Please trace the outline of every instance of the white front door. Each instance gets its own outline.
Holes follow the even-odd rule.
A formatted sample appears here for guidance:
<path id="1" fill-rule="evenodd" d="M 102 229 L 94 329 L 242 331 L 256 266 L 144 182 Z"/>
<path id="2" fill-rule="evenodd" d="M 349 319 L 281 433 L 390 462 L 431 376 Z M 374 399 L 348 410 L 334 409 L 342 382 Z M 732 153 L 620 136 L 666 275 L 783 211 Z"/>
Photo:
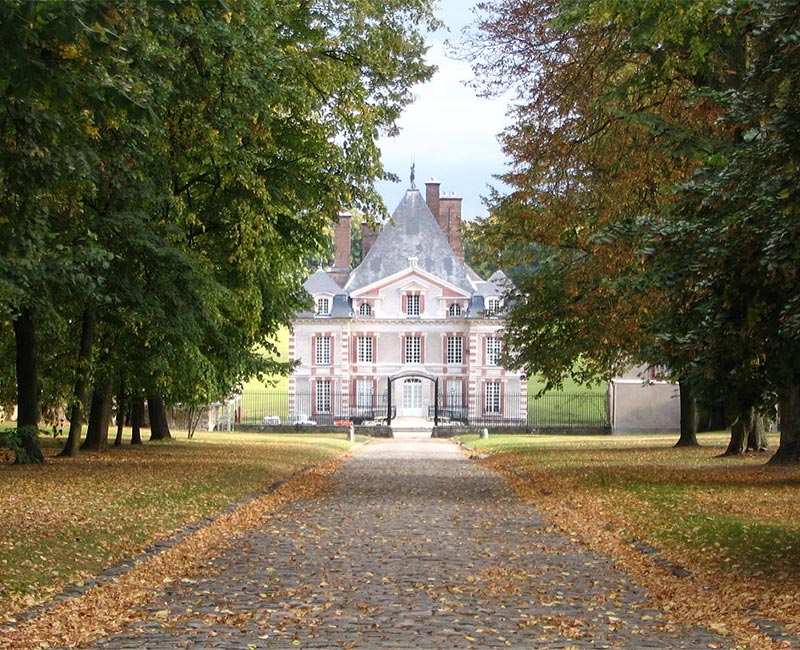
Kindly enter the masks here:
<path id="1" fill-rule="evenodd" d="M 404 379 L 403 388 L 402 415 L 413 417 L 424 417 L 423 406 L 423 384 L 421 379 L 414 378 Z"/>

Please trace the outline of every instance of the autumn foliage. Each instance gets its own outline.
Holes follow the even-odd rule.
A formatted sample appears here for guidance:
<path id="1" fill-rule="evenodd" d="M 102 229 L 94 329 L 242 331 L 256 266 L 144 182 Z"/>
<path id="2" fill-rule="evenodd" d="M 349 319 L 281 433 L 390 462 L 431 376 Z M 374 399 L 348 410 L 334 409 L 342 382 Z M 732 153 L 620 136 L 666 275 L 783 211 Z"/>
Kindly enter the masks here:
<path id="1" fill-rule="evenodd" d="M 23 648 L 30 637 L 51 643 L 90 637 L 120 624 L 137 600 L 167 578 L 178 580 L 201 568 L 214 550 L 250 520 L 276 508 L 293 489 L 314 490 L 315 481 L 305 476 L 301 486 L 261 497 L 260 504 L 217 519 L 230 504 L 263 492 L 277 482 L 310 465 L 323 463 L 348 447 L 346 440 L 323 436 L 307 436 L 301 439 L 284 436 L 281 440 L 216 442 L 202 441 L 161 443 L 144 447 L 123 447 L 104 454 L 86 453 L 75 459 L 56 458 L 57 447 L 46 445 L 47 465 L 36 467 L 0 465 L 0 520 L 11 523 L 0 531 L 0 627 L 16 621 L 23 610 L 37 609 L 68 585 L 84 604 L 61 604 L 56 610 L 65 615 L 43 614 L 48 629 L 0 635 L 0 647 Z M 184 543 L 178 544 L 165 555 L 147 550 L 189 525 L 199 523 L 203 526 Z M 127 569 L 118 581 L 100 578 L 98 586 L 92 586 L 104 570 L 126 559 Z M 85 602 L 102 598 L 102 606 L 92 610 L 90 626 Z"/>
<path id="2" fill-rule="evenodd" d="M 797 226 L 798 148 L 796 27 L 800 14 L 796 3 L 767 0 L 677 0 L 666 5 L 645 1 L 498 0 L 479 4 L 475 31 L 468 36 L 465 55 L 472 61 L 485 92 L 512 91 L 512 125 L 500 136 L 510 169 L 500 177 L 511 189 L 492 197 L 494 213 L 481 227 L 481 247 L 515 267 L 516 289 L 509 293 L 508 361 L 557 385 L 569 375 L 581 381 L 610 376 L 629 364 L 661 365 L 688 391 L 712 408 L 724 409 L 731 424 L 754 422 L 754 412 L 771 415 L 780 401 L 782 440 L 772 462 L 800 461 L 799 373 Z M 733 440 L 730 449 L 740 453 L 744 447 Z"/>
<path id="3" fill-rule="evenodd" d="M 756 621 L 770 621 L 787 642 L 800 632 L 800 608 L 798 604 L 800 556 L 797 503 L 800 496 L 800 474 L 796 468 L 765 467 L 760 456 L 729 460 L 722 465 L 716 457 L 725 447 L 724 435 L 702 435 L 703 448 L 673 449 L 669 437 L 594 439 L 534 439 L 502 437 L 469 443 L 482 451 L 493 452 L 482 462 L 506 474 L 518 494 L 546 513 L 550 520 L 594 549 L 605 552 L 649 590 L 655 605 L 682 623 L 710 627 L 751 648 L 783 648 L 787 645 L 772 641 Z"/>

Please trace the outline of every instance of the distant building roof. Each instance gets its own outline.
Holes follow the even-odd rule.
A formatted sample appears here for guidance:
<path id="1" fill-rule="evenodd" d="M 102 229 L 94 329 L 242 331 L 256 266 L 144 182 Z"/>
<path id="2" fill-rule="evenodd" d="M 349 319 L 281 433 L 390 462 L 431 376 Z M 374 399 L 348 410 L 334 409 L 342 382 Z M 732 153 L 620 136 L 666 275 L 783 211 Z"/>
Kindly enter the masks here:
<path id="1" fill-rule="evenodd" d="M 332 295 L 332 300 L 328 316 L 335 318 L 347 318 L 352 316 L 352 310 L 349 299 L 343 290 L 332 278 L 329 273 L 319 268 L 315 273 L 310 276 L 303 284 L 304 289 L 312 296 L 327 295 Z M 304 310 L 296 314 L 297 317 L 311 317 L 315 316 L 315 311 Z"/>
<path id="2" fill-rule="evenodd" d="M 352 271 L 344 290 L 350 293 L 407 269 L 413 265 L 430 274 L 438 277 L 452 285 L 471 294 L 476 290 L 470 279 L 467 268 L 456 256 L 419 191 L 413 188 L 408 190 L 393 214 L 393 220 L 385 224 L 381 232 L 360 265 Z"/>
<path id="3" fill-rule="evenodd" d="M 342 289 L 331 277 L 328 272 L 319 269 L 303 283 L 304 288 L 312 295 L 323 294 L 329 294 L 334 295 L 342 293 Z"/>

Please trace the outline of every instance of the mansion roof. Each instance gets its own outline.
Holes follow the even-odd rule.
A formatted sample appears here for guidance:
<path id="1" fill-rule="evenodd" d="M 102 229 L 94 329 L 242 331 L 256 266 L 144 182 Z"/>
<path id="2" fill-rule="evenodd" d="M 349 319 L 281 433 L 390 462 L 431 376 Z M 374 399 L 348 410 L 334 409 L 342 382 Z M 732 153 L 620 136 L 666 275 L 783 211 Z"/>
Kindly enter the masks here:
<path id="1" fill-rule="evenodd" d="M 446 237 L 439 227 L 432 213 L 418 190 L 409 189 L 394 212 L 392 220 L 385 224 L 379 236 L 360 265 L 351 272 L 344 291 L 351 293 L 396 274 L 410 267 L 416 267 L 470 294 L 476 291 L 468 276 L 467 268 L 455 255 Z"/>
<path id="2" fill-rule="evenodd" d="M 485 307 L 485 298 L 503 296 L 509 280 L 500 270 L 486 280 L 481 278 L 459 258 L 420 191 L 413 184 L 401 200 L 390 220 L 385 223 L 360 264 L 347 275 L 345 268 L 346 281 L 337 282 L 336 275 L 319 269 L 304 282 L 305 290 L 314 297 L 327 296 L 331 299 L 329 317 L 348 318 L 353 316 L 351 296 L 363 294 L 365 290 L 407 272 L 420 271 L 418 275 L 435 278 L 448 285 L 466 300 L 464 317 L 482 317 Z M 301 318 L 315 316 L 311 310 L 296 314 Z"/>

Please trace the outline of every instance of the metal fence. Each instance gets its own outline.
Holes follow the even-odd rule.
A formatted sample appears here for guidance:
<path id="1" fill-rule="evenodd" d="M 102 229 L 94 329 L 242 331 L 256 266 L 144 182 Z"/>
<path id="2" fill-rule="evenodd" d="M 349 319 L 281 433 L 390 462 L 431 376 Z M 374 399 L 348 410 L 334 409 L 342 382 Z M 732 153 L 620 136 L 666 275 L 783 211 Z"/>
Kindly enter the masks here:
<path id="1" fill-rule="evenodd" d="M 610 428 L 607 393 L 603 392 L 568 393 L 558 392 L 551 392 L 538 397 L 530 394 L 527 398 L 527 418 L 528 426 L 534 428 L 578 428 L 601 429 Z"/>
<path id="2" fill-rule="evenodd" d="M 609 427 L 606 393 L 572 393 L 552 392 L 539 397 L 533 395 L 503 394 L 488 402 L 485 395 L 469 395 L 459 403 L 453 403 L 452 397 L 441 395 L 438 401 L 438 415 L 440 423 L 447 423 L 486 427 L 509 426 L 536 428 L 587 428 L 600 429 Z M 376 396 L 366 402 L 354 395 L 348 396 L 333 393 L 323 397 L 309 393 L 265 392 L 245 391 L 238 405 L 237 422 L 250 425 L 295 424 L 309 422 L 326 425 L 347 422 L 359 423 L 385 420 L 387 416 L 386 396 Z M 426 402 L 424 410 L 430 420 L 434 419 L 436 409 L 431 400 Z M 397 405 L 392 405 L 392 417 L 398 417 Z"/>

